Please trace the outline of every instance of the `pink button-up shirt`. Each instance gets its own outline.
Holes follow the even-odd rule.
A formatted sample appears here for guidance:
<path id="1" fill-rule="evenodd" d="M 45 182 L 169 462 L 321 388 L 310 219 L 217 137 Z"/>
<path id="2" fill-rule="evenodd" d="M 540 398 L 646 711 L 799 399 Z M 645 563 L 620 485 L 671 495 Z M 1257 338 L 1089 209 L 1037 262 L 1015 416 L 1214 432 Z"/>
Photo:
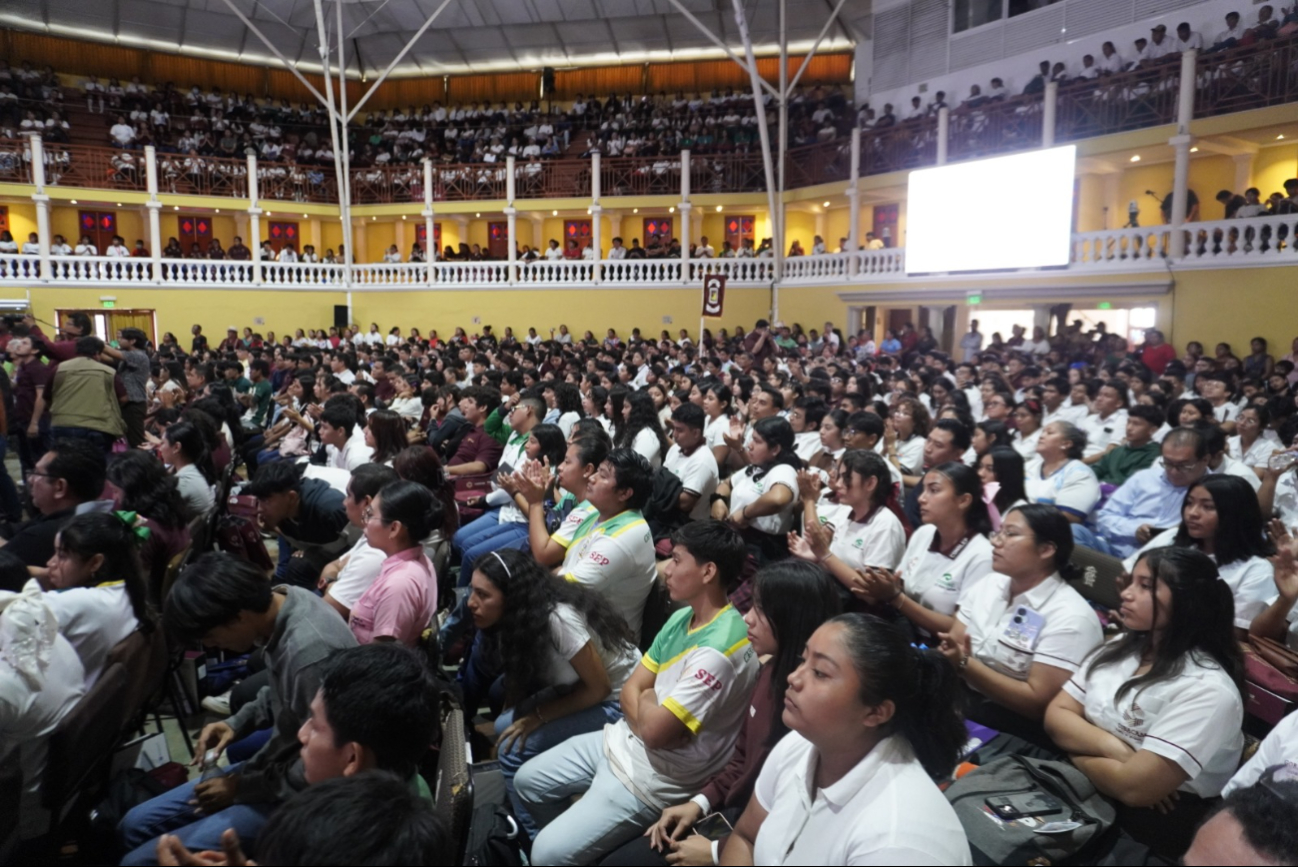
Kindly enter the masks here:
<path id="1" fill-rule="evenodd" d="M 379 576 L 351 610 L 350 626 L 359 644 L 370 644 L 377 638 L 387 638 L 412 647 L 417 644 L 425 628 L 429 626 L 437 610 L 437 581 L 434 568 L 419 545 L 388 556 L 382 564 Z"/>

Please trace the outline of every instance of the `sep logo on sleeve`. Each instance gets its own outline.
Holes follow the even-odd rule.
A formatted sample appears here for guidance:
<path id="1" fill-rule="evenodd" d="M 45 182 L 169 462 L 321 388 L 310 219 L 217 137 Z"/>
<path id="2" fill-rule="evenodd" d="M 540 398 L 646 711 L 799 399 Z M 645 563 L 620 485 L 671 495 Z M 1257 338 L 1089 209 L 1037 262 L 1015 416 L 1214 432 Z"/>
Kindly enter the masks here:
<path id="1" fill-rule="evenodd" d="M 695 672 L 695 678 L 704 682 L 707 687 L 714 691 L 718 691 L 722 689 L 724 685 L 722 680 L 704 669 L 700 668 Z"/>

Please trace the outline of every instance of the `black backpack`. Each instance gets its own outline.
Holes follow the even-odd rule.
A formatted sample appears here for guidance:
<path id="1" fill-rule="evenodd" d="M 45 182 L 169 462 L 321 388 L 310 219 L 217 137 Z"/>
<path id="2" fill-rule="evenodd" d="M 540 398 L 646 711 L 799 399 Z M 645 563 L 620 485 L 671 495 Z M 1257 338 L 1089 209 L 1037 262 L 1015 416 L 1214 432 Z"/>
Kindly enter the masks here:
<path id="1" fill-rule="evenodd" d="M 684 488 L 678 477 L 668 469 L 661 467 L 654 471 L 652 493 L 641 513 L 649 525 L 655 542 L 668 537 L 676 529 L 685 523 L 687 516 L 682 514 L 679 509 L 679 498 Z"/>

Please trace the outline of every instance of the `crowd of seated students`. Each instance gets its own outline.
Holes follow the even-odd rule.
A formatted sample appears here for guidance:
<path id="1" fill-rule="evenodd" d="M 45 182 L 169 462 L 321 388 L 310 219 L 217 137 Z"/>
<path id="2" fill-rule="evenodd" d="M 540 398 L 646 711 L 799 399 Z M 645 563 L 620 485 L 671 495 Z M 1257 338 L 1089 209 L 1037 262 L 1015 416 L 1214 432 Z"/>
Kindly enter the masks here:
<path id="1" fill-rule="evenodd" d="M 1078 324 L 986 345 L 976 323 L 958 342 L 960 362 L 909 326 L 886 352 L 866 336 L 761 322 L 692 339 L 576 338 L 563 326 L 549 339 L 457 331 L 450 340 L 378 327 L 282 337 L 233 330 L 215 347 L 197 325 L 188 346 L 122 333 L 116 357 L 95 353 L 110 379 L 131 376 L 136 348 L 146 357 L 141 447 L 110 459 L 111 440 L 81 435 L 27 443 L 33 519 L 9 528 L 0 558 L 17 623 L 0 610 L 0 637 L 47 622 L 48 663 L 9 673 L 0 654 L 0 686 L 21 695 L 58 680 L 0 727 L 0 747 L 22 737 L 38 743 L 94 684 L 112 646 L 139 629 L 241 655 L 255 648 L 246 680 L 203 705 L 219 717 L 200 732 L 197 753 L 227 753 L 224 768 L 134 808 L 119 826 L 126 863 L 161 863 L 234 844 L 263 861 L 304 805 L 371 796 L 389 781 L 423 791 L 415 768 L 435 738 L 437 695 L 417 648 L 427 644 L 454 670 L 468 710 L 491 719 L 510 806 L 534 863 L 971 863 L 965 829 L 939 790 L 963 755 L 967 721 L 1073 764 L 1117 807 L 1121 833 L 1165 858 L 1221 842 L 1223 823 L 1249 824 L 1277 790 L 1272 766 L 1298 756 L 1291 724 L 1279 725 L 1244 770 L 1242 637 L 1298 646 L 1298 479 L 1293 357 L 1275 361 L 1258 340 L 1244 362 L 1222 344 L 1213 359 L 1192 343 L 1183 358 L 1152 331 L 1141 344 Z M 157 564 L 209 504 L 211 478 L 232 465 L 245 471 L 263 530 L 278 540 L 272 575 L 229 553 L 203 554 L 168 589 L 157 586 Z M 1078 545 L 1126 558 L 1119 612 L 1097 609 L 1069 581 Z M 7 336 L 28 377 L 85 343 L 73 319 L 57 341 L 25 322 Z M 39 751 L 24 752 L 25 822 L 39 835 Z M 1293 843 L 1248 834 L 1247 844 L 1292 862 Z M 691 833 L 710 812 L 727 817 L 730 835 Z M 384 821 L 417 823 L 418 796 Z"/>
<path id="2" fill-rule="evenodd" d="M 857 123 L 864 130 L 892 131 L 894 135 L 913 136 L 917 145 L 931 139 L 932 132 L 914 132 L 923 121 L 934 121 L 941 108 L 950 108 L 953 127 L 977 133 L 993 133 L 1009 138 L 1027 133 L 1012 123 L 1001 127 L 986 124 L 984 115 L 999 103 L 1014 103 L 1017 96 L 1040 98 L 1049 82 L 1057 84 L 1063 93 L 1072 91 L 1078 98 L 1101 103 L 1133 102 L 1159 90 L 1159 85 L 1119 74 L 1129 72 L 1147 72 L 1179 61 L 1181 53 L 1192 48 L 1202 55 L 1250 46 L 1260 51 L 1275 40 L 1287 39 L 1298 32 L 1298 6 L 1279 10 L 1270 4 L 1261 6 L 1252 25 L 1243 25 L 1239 11 L 1226 13 L 1224 28 L 1209 41 L 1188 22 L 1179 22 L 1173 35 L 1162 22 L 1151 27 L 1149 38 L 1139 37 L 1125 50 L 1106 40 L 1097 54 L 1085 53 L 1077 66 L 1060 61 L 1042 60 L 1017 94 L 1004 77 L 993 77 L 988 84 L 970 83 L 968 95 L 962 98 L 937 90 L 929 100 L 916 94 L 904 108 L 886 102 L 880 110 L 866 104 L 858 108 Z M 1196 86 L 1202 89 L 1217 84 L 1220 73 L 1203 76 Z M 1034 109 L 1023 103 L 1015 108 L 1017 115 Z M 1234 73 L 1256 78 L 1255 73 L 1236 67 Z M 1266 89 L 1266 73 L 1261 73 L 1261 88 Z"/>

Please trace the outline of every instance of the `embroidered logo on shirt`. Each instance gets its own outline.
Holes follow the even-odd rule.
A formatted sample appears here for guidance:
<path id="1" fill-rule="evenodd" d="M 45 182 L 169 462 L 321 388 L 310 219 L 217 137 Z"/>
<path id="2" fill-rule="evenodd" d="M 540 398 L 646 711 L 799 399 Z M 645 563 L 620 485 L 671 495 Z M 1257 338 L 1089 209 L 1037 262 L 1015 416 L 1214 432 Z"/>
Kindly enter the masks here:
<path id="1" fill-rule="evenodd" d="M 723 681 L 700 667 L 695 674 L 695 678 L 702 681 L 713 691 L 720 691 L 723 687 Z"/>

